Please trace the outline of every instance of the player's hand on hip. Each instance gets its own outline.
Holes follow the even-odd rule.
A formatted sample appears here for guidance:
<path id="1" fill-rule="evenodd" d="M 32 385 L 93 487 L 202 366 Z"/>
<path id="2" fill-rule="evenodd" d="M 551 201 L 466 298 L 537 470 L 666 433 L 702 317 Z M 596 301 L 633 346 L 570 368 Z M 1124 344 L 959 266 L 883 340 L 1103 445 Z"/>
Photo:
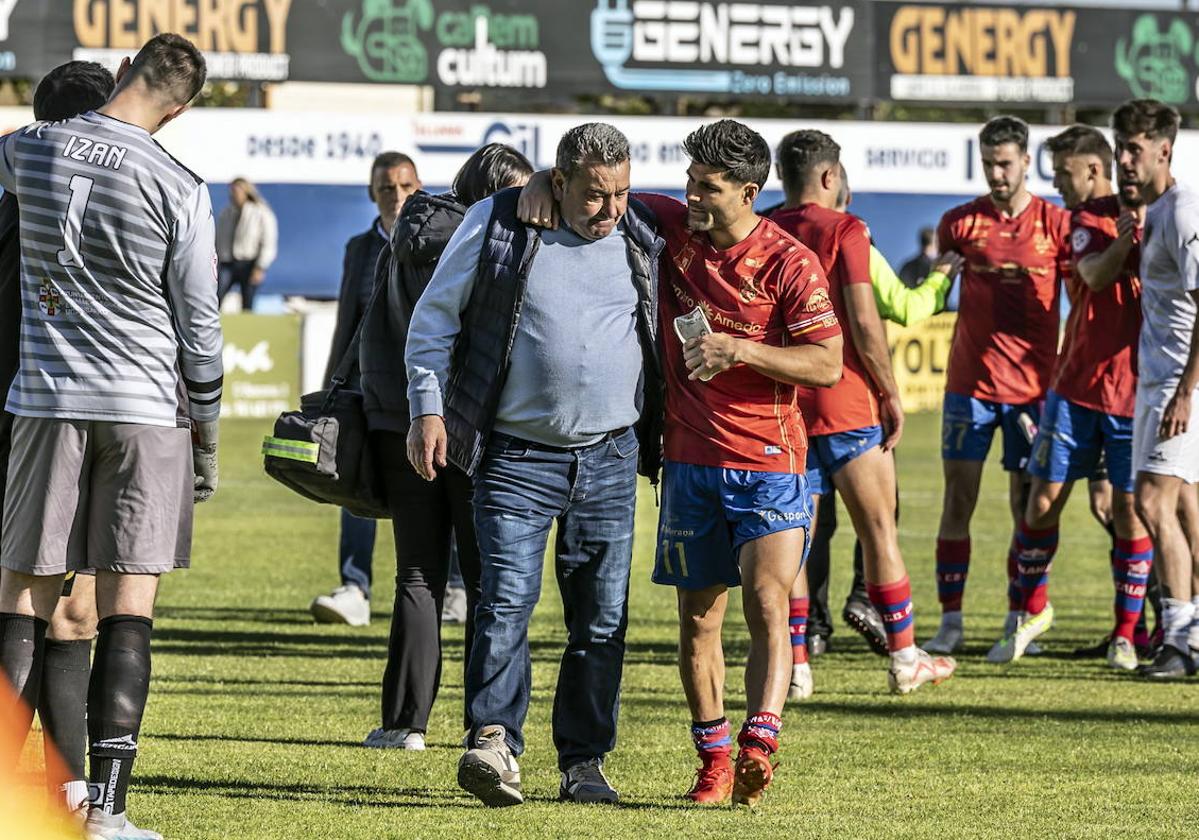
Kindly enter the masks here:
<path id="1" fill-rule="evenodd" d="M 737 339 L 726 333 L 717 332 L 704 335 L 698 338 L 688 340 L 684 345 L 684 362 L 690 373 L 688 379 L 693 380 L 710 378 L 718 373 L 729 369 L 737 363 Z"/>
<path id="2" fill-rule="evenodd" d="M 517 215 L 522 222 L 549 229 L 557 229 L 559 220 L 558 207 L 553 193 L 552 178 L 550 171 L 540 171 L 532 175 L 521 191 L 518 202 Z"/>
<path id="3" fill-rule="evenodd" d="M 201 503 L 207 501 L 215 494 L 218 484 L 218 465 L 217 456 L 219 429 L 219 421 L 193 421 L 192 442 L 194 485 L 193 503 Z"/>
<path id="4" fill-rule="evenodd" d="M 951 280 L 955 278 L 965 264 L 965 259 L 960 253 L 951 250 L 940 255 L 933 267 L 933 271 L 939 272 L 950 278 Z"/>
<path id="5" fill-rule="evenodd" d="M 882 451 L 887 452 L 895 449 L 902 435 L 905 418 L 899 394 L 881 395 L 879 400 L 881 425 L 884 433 L 884 439 L 881 445 Z"/>
<path id="6" fill-rule="evenodd" d="M 254 286 L 258 286 L 262 284 L 265 279 L 265 270 L 257 267 L 252 270 L 250 277 L 250 283 Z"/>
<path id="7" fill-rule="evenodd" d="M 427 481 L 435 480 L 437 473 L 435 467 L 447 467 L 447 433 L 443 417 L 436 415 L 423 415 L 415 419 L 410 427 L 407 439 L 407 453 L 409 461 L 417 473 Z"/>
<path id="8" fill-rule="evenodd" d="M 1159 439 L 1166 440 L 1185 433 L 1188 428 L 1191 411 L 1191 401 L 1190 394 L 1176 392 L 1167 405 L 1162 417 L 1158 433 Z"/>

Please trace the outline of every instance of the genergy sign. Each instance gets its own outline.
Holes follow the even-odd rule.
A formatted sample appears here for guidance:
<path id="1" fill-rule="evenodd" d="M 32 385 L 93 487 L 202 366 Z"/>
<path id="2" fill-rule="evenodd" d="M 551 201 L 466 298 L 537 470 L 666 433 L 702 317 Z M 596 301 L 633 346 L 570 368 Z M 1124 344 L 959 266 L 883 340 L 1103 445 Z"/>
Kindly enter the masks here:
<path id="1" fill-rule="evenodd" d="M 74 0 L 72 16 L 76 43 L 74 59 L 97 61 L 114 69 L 126 55 L 130 55 L 157 33 L 174 32 L 189 38 L 204 52 L 211 77 L 276 81 L 287 79 L 289 62 L 287 51 L 286 28 L 292 0 Z"/>
<path id="2" fill-rule="evenodd" d="M 992 6 L 896 5 L 889 10 L 879 4 L 879 43 L 888 45 L 892 73 L 883 85 L 893 99 L 936 101 L 1015 101 L 1070 102 L 1075 89 L 1070 60 L 1077 14 L 1074 10 Z"/>

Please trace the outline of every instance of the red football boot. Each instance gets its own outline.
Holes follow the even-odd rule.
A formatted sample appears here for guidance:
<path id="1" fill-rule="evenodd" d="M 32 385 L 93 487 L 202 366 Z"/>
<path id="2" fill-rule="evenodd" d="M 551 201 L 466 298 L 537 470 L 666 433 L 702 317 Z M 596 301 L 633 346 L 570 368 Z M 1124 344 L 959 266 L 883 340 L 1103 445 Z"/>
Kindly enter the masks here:
<path id="1" fill-rule="evenodd" d="M 766 753 L 756 746 L 748 745 L 740 750 L 733 773 L 734 777 L 732 793 L 732 804 L 754 806 L 761 800 L 764 790 L 771 782 L 774 767 Z"/>
<path id="2" fill-rule="evenodd" d="M 722 760 L 710 762 L 706 761 L 697 769 L 695 781 L 691 789 L 685 794 L 685 798 L 700 804 L 721 804 L 728 801 L 733 791 L 733 768 L 726 755 Z"/>

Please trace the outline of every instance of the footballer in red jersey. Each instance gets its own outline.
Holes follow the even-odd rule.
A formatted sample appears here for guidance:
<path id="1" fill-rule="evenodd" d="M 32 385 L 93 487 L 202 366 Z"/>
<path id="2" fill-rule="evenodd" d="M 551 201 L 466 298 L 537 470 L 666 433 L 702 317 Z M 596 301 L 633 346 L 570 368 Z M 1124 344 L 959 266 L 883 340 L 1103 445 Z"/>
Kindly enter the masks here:
<path id="1" fill-rule="evenodd" d="M 1058 362 L 1042 413 L 1028 468 L 1032 481 L 1026 510 L 1014 533 L 1010 552 L 1015 556 L 1022 594 L 1021 619 L 1014 632 L 1006 636 L 993 659 L 1001 662 L 1021 657 L 1030 641 L 1049 628 L 1054 617 L 1047 590 L 1049 573 L 1058 542 L 1059 519 L 1074 480 L 1091 477 L 1103 457 L 1113 489 L 1113 523 L 1115 534 L 1111 566 L 1116 588 L 1116 624 L 1105 652 L 1110 666 L 1133 671 L 1138 663 L 1133 635 L 1142 611 L 1152 560 L 1152 545 L 1134 509 L 1132 455 L 1136 375 L 1136 349 L 1141 326 L 1137 210 L 1123 205 L 1111 185 L 1112 151 L 1102 133 L 1090 126 L 1074 125 L 1050 139 L 1047 144 L 1054 158 L 1055 182 L 1071 212 L 1073 269 L 1067 280 L 1071 309 Z"/>
<path id="2" fill-rule="evenodd" d="M 904 694 L 928 682 L 939 682 L 951 676 L 956 666 L 950 657 L 932 657 L 915 646 L 910 583 L 899 547 L 896 520 L 895 463 L 891 451 L 900 438 L 904 418 L 884 330 L 876 303 L 869 269 L 870 239 L 863 221 L 837 209 L 844 177 L 838 144 L 824 132 L 803 129 L 784 136 L 778 148 L 778 167 L 787 201 L 771 218 L 814 250 L 828 275 L 833 306 L 843 330 L 844 368 L 841 380 L 830 389 L 800 388 L 799 399 L 811 439 L 808 460 L 809 481 L 815 500 L 835 487 L 842 494 L 863 547 L 868 598 L 883 620 L 890 659 L 889 682 L 893 691 Z M 798 661 L 793 669 L 792 695 L 803 697 L 810 679 Z M 792 592 L 793 604 L 806 596 L 806 583 L 800 575 Z"/>
<path id="3" fill-rule="evenodd" d="M 662 511 L 653 580 L 677 587 L 680 622 L 680 671 L 692 718 L 691 734 L 702 765 L 687 798 L 704 803 L 727 801 L 755 804 L 771 780 L 789 679 L 788 593 L 806 551 L 811 507 L 804 470 L 807 446 L 805 430 L 795 399 L 795 386 L 831 386 L 841 377 L 842 337 L 819 260 L 799 242 L 753 211 L 753 204 L 770 172 L 770 149 L 761 136 L 736 121 L 722 120 L 696 129 L 683 144 L 688 157 L 686 204 L 661 196 L 638 194 L 634 197 L 652 209 L 667 247 L 661 262 L 659 306 L 667 397 Z M 736 739 L 740 750 L 735 765 L 730 760 L 733 738 L 724 709 L 722 627 L 730 587 L 741 584 L 751 645 L 746 670 L 747 717 Z M 528 222 L 552 217 L 541 172 L 526 186 L 519 215 Z"/>
<path id="4" fill-rule="evenodd" d="M 1009 472 L 1009 504 L 1014 525 L 1023 515 L 1026 464 L 1032 435 L 1056 357 L 1059 325 L 1058 287 L 1069 268 L 1069 212 L 1033 195 L 1027 190 L 1028 126 L 1016 117 L 1000 116 L 988 121 L 979 134 L 982 167 L 990 193 L 944 214 L 937 231 L 941 252 L 959 252 L 966 262 L 961 275 L 961 303 L 950 353 L 943 411 L 942 446 L 944 497 L 936 551 L 936 579 L 943 614 L 938 634 L 924 646 L 931 652 L 952 653 L 963 643 L 961 605 L 970 559 L 970 522 L 977 502 L 983 466 L 997 428 L 1003 432 L 1003 468 Z M 1022 599 L 1013 558 L 1009 554 L 1009 610 L 1004 633 L 1015 628 Z"/>
<path id="5" fill-rule="evenodd" d="M 725 119 L 694 131 L 683 144 L 689 158 L 686 207 L 646 196 L 667 242 L 660 305 L 667 393 L 666 452 L 655 581 L 676 586 L 679 596 L 681 672 L 694 723 L 692 734 L 702 765 L 690 798 L 711 802 L 723 797 L 730 747 L 722 693 L 723 653 L 720 635 L 730 587 L 744 582 L 743 600 L 751 641 L 746 682 L 749 715 L 737 739 L 741 748 L 733 773 L 733 801 L 754 803 L 768 782 L 790 675 L 787 596 L 804 556 L 810 524 L 810 498 L 804 473 L 807 444 L 794 386 L 830 386 L 841 377 L 842 338 L 824 274 L 814 254 L 752 208 L 770 170 L 770 148 L 759 135 L 739 123 Z M 693 339 L 679 320 L 699 309 L 712 332 Z"/>

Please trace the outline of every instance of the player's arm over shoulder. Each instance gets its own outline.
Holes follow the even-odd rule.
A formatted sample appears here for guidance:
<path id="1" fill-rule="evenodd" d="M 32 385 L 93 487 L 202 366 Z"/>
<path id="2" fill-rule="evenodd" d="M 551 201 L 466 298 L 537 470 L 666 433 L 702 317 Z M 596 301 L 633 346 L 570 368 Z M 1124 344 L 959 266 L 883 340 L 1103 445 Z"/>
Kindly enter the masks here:
<path id="1" fill-rule="evenodd" d="M 646 206 L 655 217 L 658 224 L 662 226 L 673 226 L 684 225 L 686 221 L 687 208 L 685 203 L 673 197 L 658 193 L 634 191 L 630 193 L 630 198 Z"/>

